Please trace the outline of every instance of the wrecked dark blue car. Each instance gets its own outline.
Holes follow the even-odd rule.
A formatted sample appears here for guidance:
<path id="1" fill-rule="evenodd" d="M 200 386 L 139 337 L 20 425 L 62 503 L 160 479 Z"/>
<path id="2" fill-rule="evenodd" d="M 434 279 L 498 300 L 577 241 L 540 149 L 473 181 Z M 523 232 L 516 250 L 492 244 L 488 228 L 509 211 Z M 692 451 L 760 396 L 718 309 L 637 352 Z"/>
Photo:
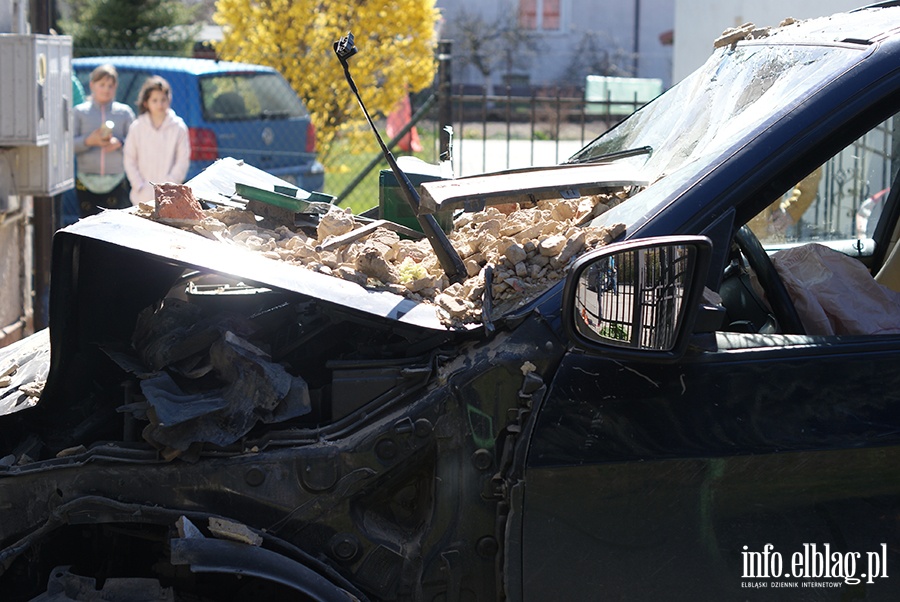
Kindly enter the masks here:
<path id="1" fill-rule="evenodd" d="M 129 210 L 86 218 L 55 235 L 49 329 L 0 353 L 0 597 L 4 600 L 696 600 L 896 600 L 900 595 L 900 271 L 900 184 L 900 5 L 891 2 L 832 17 L 726 32 L 705 66 L 557 167 L 423 183 L 419 212 L 453 216 L 452 251 L 468 273 L 445 279 L 421 275 L 394 285 L 389 261 L 413 234 L 382 222 L 316 239 L 311 252 L 266 245 L 255 224 L 209 228 L 203 220 L 162 222 Z M 383 242 L 357 257 L 361 279 L 321 253 L 345 254 L 371 234 Z M 305 205 L 273 230 L 282 234 L 325 221 L 318 206 Z M 530 210 L 542 211 L 542 227 L 556 219 L 578 221 L 561 235 L 513 222 Z M 492 237 L 460 238 L 476 224 L 492 222 Z M 408 250 L 405 274 L 431 260 Z M 212 197 L 199 180 L 193 190 L 202 201 Z M 366 271 L 384 258 L 382 279 Z"/>

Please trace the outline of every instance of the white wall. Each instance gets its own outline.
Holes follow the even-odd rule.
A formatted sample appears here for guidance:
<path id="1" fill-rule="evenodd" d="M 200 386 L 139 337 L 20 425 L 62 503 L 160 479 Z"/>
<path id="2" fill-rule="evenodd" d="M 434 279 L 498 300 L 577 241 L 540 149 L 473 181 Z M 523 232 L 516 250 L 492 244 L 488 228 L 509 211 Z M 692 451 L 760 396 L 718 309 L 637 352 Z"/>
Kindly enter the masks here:
<path id="1" fill-rule="evenodd" d="M 674 0 L 641 0 L 641 29 L 639 50 L 640 54 L 638 76 L 662 79 L 665 88 L 672 84 L 671 76 L 673 64 L 673 45 L 663 45 L 659 36 L 674 29 Z"/>
<path id="2" fill-rule="evenodd" d="M 27 19 L 28 4 L 27 0 L 0 0 L 0 33 L 18 33 L 25 34 L 30 33 L 30 28 Z"/>
<path id="3" fill-rule="evenodd" d="M 751 22 L 759 27 L 776 26 L 785 18 L 804 19 L 829 15 L 850 10 L 867 4 L 866 0 L 675 0 L 675 13 L 673 71 L 672 82 L 676 83 L 702 65 L 713 51 L 713 42 L 725 29 Z"/>

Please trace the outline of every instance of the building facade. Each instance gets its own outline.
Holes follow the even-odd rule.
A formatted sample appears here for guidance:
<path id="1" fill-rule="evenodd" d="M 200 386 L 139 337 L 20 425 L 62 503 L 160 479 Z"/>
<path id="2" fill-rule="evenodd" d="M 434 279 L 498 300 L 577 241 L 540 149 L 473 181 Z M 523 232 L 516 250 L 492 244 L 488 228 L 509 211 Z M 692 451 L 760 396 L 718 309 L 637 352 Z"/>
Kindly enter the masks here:
<path id="1" fill-rule="evenodd" d="M 678 82 L 703 64 L 713 51 L 713 42 L 725 29 L 751 22 L 759 27 L 776 26 L 786 18 L 803 19 L 829 15 L 854 9 L 865 4 L 863 0 L 715 0 L 675 0 L 673 60 L 672 83 Z"/>
<path id="2" fill-rule="evenodd" d="M 671 80 L 672 66 L 671 32 L 674 25 L 674 0 L 511 0 L 489 3 L 477 0 L 436 0 L 443 17 L 440 38 L 453 40 L 454 82 L 499 85 L 507 83 L 536 86 L 583 85 L 586 75 L 613 75 L 627 77 L 660 78 L 666 87 Z"/>

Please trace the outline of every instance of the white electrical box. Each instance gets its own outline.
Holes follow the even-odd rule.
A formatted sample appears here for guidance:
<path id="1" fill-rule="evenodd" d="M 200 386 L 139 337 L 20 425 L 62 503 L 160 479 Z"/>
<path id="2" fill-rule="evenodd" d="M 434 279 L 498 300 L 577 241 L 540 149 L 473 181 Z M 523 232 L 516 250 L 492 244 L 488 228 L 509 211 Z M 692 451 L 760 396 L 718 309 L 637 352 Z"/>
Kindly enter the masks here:
<path id="1" fill-rule="evenodd" d="M 74 166 L 72 124 L 72 40 L 70 36 L 58 36 L 30 34 L 0 34 L 0 147 L 13 147 L 13 193 L 23 195 L 53 195 L 74 187 Z"/>
<path id="2" fill-rule="evenodd" d="M 52 196 L 61 193 L 74 187 L 74 160 L 70 152 L 68 159 L 53 151 L 52 145 L 39 147 L 35 146 L 16 147 L 13 152 L 13 191 L 19 195 Z"/>

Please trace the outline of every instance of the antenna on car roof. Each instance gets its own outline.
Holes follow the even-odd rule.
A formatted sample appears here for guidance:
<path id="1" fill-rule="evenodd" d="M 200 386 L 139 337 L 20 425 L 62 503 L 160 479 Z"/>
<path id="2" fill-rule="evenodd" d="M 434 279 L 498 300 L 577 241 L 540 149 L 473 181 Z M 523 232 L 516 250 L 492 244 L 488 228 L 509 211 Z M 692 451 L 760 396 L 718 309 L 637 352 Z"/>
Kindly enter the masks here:
<path id="1" fill-rule="evenodd" d="M 451 282 L 459 282 L 468 275 L 462 260 L 432 214 L 419 215 L 420 196 L 405 173 L 400 169 L 394 157 L 383 141 L 365 106 L 349 71 L 348 59 L 359 52 L 354 43 L 353 33 L 349 33 L 333 44 L 334 50 L 343 67 L 345 76 L 363 111 L 367 120 L 373 131 L 385 157 L 400 186 L 406 200 L 434 251 L 444 271 Z"/>

